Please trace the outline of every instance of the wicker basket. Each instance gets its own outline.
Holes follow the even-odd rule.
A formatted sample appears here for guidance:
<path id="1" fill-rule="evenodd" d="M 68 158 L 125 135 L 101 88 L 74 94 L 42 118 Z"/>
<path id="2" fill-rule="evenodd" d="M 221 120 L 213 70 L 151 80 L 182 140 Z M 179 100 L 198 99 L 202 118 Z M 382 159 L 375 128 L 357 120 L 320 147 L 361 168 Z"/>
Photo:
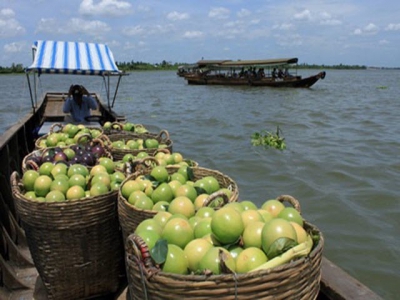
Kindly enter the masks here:
<path id="1" fill-rule="evenodd" d="M 124 251 L 117 214 L 117 192 L 111 192 L 104 195 L 71 201 L 47 203 L 26 199 L 23 195 L 22 185 L 18 173 L 14 172 L 11 176 L 12 191 L 17 211 L 23 226 L 33 260 L 47 292 L 49 299 L 86 299 L 99 296 L 109 296 L 114 294 L 126 285 L 126 278 L 124 264 Z"/>
<path id="2" fill-rule="evenodd" d="M 38 138 L 35 142 L 35 148 L 38 149 L 42 149 L 45 148 L 41 146 L 41 141 L 45 140 L 50 134 L 54 133 L 61 132 L 63 128 L 63 125 L 59 123 L 54 123 L 50 128 L 49 133 L 46 134 Z M 85 126 L 85 128 L 87 128 L 91 130 L 97 130 L 100 132 L 99 137 L 104 133 L 102 128 L 98 127 L 90 126 Z"/>
<path id="3" fill-rule="evenodd" d="M 216 299 L 249 300 L 260 299 L 283 300 L 291 299 L 308 300 L 316 299 L 319 293 L 321 274 L 321 263 L 324 240 L 320 231 L 312 224 L 305 222 L 306 230 L 319 239 L 308 256 L 293 261 L 275 268 L 239 274 L 203 275 L 181 275 L 163 272 L 152 262 L 147 246 L 140 237 L 133 234 L 128 236 L 126 244 L 126 263 L 129 291 L 127 299 L 141 300 L 146 299 L 192 299 L 201 300 Z"/>
<path id="4" fill-rule="evenodd" d="M 104 129 L 104 134 L 108 135 L 117 134 L 126 134 L 128 135 L 133 133 L 138 134 L 140 134 L 135 130 L 140 127 L 144 134 L 148 132 L 144 125 L 140 124 L 133 124 L 135 129 L 134 131 L 127 131 L 123 129 L 125 123 L 121 122 L 112 122 L 111 124 L 111 128 Z"/>
<path id="5" fill-rule="evenodd" d="M 124 241 L 130 234 L 134 232 L 136 228 L 143 220 L 151 218 L 156 215 L 157 211 L 139 209 L 130 204 L 122 195 L 120 188 L 118 195 L 118 214 Z M 196 167 L 191 169 L 193 170 L 194 180 L 197 180 L 206 176 L 212 175 L 217 179 L 221 187 L 230 189 L 232 192 L 229 202 L 234 202 L 238 200 L 239 191 L 236 182 L 228 176 L 218 171 L 200 167 Z M 136 172 L 129 176 L 121 183 L 121 188 L 126 181 L 136 178 L 141 175 L 146 175 L 150 173 L 151 169 L 143 169 Z M 166 168 L 169 174 L 176 173 L 180 166 L 167 166 Z M 215 194 L 211 194 L 211 198 L 215 197 Z M 210 200 L 206 201 L 210 203 Z"/>
<path id="6" fill-rule="evenodd" d="M 107 135 L 106 136 L 111 143 L 120 140 L 141 139 L 145 140 L 150 138 L 155 139 L 160 143 L 166 144 L 166 148 L 172 153 L 172 149 L 173 143 L 169 135 L 168 131 L 162 129 L 159 134 L 151 133 L 146 133 L 140 134 L 133 132 L 116 133 Z M 122 158 L 127 154 L 131 154 L 136 155 L 140 152 L 145 152 L 151 155 L 154 153 L 155 149 L 150 149 L 146 148 L 142 149 L 119 149 L 111 148 L 112 155 L 116 161 L 124 159 Z"/>

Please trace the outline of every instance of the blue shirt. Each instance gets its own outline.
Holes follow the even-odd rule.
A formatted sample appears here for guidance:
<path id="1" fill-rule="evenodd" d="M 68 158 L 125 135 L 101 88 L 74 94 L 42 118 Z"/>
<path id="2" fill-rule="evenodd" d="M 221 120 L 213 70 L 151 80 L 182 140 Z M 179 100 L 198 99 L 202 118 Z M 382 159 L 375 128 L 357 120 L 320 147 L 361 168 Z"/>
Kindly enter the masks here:
<path id="1" fill-rule="evenodd" d="M 89 96 L 82 96 L 82 102 L 81 107 L 74 101 L 73 97 L 68 97 L 65 102 L 63 108 L 63 112 L 66 113 L 70 113 L 75 122 L 84 122 L 85 120 L 84 118 L 91 115 L 90 110 L 90 109 L 94 110 L 97 109 L 97 104 L 94 98 L 93 98 Z"/>

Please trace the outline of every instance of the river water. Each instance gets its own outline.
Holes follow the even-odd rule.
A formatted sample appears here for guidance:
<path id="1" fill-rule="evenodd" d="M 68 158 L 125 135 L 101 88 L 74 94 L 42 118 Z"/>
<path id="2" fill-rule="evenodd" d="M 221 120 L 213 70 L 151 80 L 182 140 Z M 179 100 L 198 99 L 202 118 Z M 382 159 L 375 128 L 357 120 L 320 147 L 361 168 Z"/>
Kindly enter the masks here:
<path id="1" fill-rule="evenodd" d="M 289 194 L 299 200 L 304 218 L 317 226 L 323 232 L 325 239 L 324 255 L 369 287 L 385 299 L 397 299 L 400 289 L 400 116 L 400 70 L 329 70 L 325 79 L 318 82 L 310 89 L 235 87 L 211 86 L 190 86 L 172 71 L 156 72 L 135 72 L 123 78 L 114 109 L 131 121 L 146 125 L 153 131 L 167 129 L 174 144 L 174 150 L 198 162 L 203 167 L 218 170 L 230 176 L 238 184 L 240 199 L 253 201 L 258 204 L 282 194 Z M 25 77 L 18 75 L 0 76 L 0 129 L 2 133 L 29 110 L 30 101 Z M 101 78 L 87 78 L 61 75 L 43 77 L 40 86 L 42 90 L 68 90 L 69 85 L 75 83 L 85 84 L 89 91 L 103 91 Z M 275 131 L 278 124 L 287 142 L 287 149 L 283 151 L 252 146 L 250 140 L 253 133 L 263 130 Z M 317 70 L 303 70 L 302 75 L 315 74 Z"/>

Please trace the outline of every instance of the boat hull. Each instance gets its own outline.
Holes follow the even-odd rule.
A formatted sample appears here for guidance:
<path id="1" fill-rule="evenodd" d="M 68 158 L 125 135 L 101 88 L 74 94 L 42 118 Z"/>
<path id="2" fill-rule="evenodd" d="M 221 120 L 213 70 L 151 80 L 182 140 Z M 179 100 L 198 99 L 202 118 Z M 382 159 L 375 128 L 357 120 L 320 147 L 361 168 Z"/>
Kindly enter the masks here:
<path id="1" fill-rule="evenodd" d="M 184 76 L 188 84 L 193 85 L 217 85 L 240 86 L 252 86 L 259 87 L 263 86 L 272 87 L 289 87 L 308 88 L 315 84 L 319 80 L 325 78 L 326 72 L 321 72 L 310 77 L 302 78 L 300 76 L 296 76 L 280 79 L 275 79 L 271 77 L 265 77 L 261 78 L 253 77 L 242 77 L 238 78 L 232 77 L 227 77 L 223 75 L 192 74 L 188 74 Z"/>

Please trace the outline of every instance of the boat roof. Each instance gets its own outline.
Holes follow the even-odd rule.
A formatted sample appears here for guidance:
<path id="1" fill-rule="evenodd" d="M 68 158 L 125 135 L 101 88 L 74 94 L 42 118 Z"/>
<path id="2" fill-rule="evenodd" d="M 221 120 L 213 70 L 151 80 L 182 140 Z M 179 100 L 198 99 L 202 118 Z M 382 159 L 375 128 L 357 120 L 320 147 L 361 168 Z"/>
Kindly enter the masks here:
<path id="1" fill-rule="evenodd" d="M 92 75 L 123 75 L 124 73 L 118 69 L 111 51 L 107 45 L 95 43 L 56 41 L 43 40 L 34 41 L 32 48 L 34 57 L 32 65 L 24 70 L 27 72 L 65 74 Z"/>
<path id="2" fill-rule="evenodd" d="M 232 60 L 198 60 L 196 64 L 200 67 L 205 67 L 211 65 L 219 65 L 225 62 L 229 62 Z"/>
<path id="3" fill-rule="evenodd" d="M 254 60 L 245 60 L 229 61 L 225 61 L 220 64 L 220 66 L 225 67 L 231 67 L 252 66 L 269 66 L 276 65 L 289 64 L 293 64 L 298 62 L 298 58 L 280 58 L 278 59 L 274 59 Z"/>

